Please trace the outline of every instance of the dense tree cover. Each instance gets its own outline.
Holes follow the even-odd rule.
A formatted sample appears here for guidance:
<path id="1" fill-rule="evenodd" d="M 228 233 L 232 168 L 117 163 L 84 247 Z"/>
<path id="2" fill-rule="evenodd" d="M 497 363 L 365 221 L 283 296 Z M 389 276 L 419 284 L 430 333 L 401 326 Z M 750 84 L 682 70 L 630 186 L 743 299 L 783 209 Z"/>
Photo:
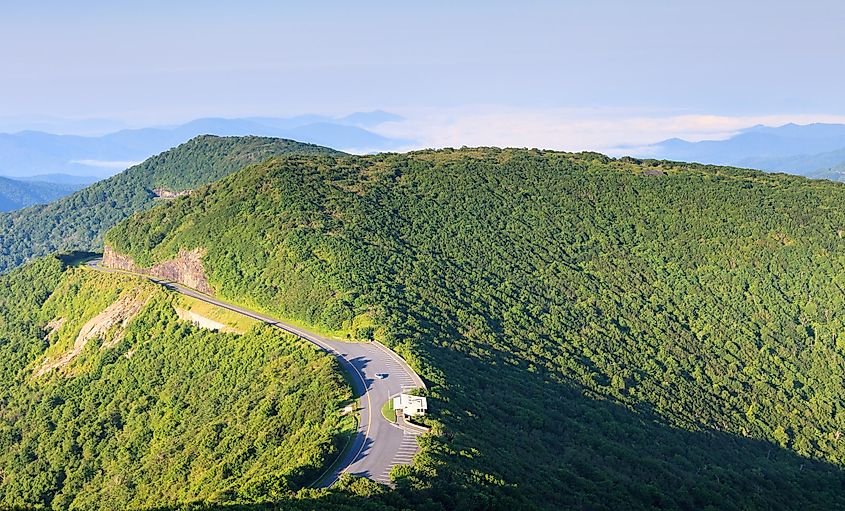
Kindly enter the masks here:
<path id="1" fill-rule="evenodd" d="M 49 256 L 0 277 L 0 509 L 5 505 L 35 506 L 50 509 L 124 509 L 189 503 L 260 502 L 284 497 L 316 480 L 344 443 L 340 428 L 352 426 L 338 413 L 352 395 L 335 360 L 308 343 L 272 327 L 255 325 L 243 335 L 216 333 L 179 320 L 174 311 L 174 295 L 142 279 L 116 274 L 102 274 L 86 268 L 65 268 L 59 260 Z M 125 324 L 116 324 L 89 341 L 78 356 L 60 369 L 36 377 L 45 358 L 54 359 L 71 348 L 83 324 L 125 296 L 137 297 L 144 306 Z"/>
<path id="2" fill-rule="evenodd" d="M 429 381 L 434 435 L 427 437 L 413 468 L 396 470 L 395 505 L 434 509 L 588 508 L 747 509 L 833 508 L 845 506 L 845 444 L 841 438 L 845 425 L 845 323 L 839 312 L 845 307 L 845 187 L 834 183 L 727 168 L 528 150 L 470 149 L 359 157 L 281 158 L 247 168 L 185 199 L 139 214 L 108 233 L 107 242 L 145 265 L 175 256 L 179 248 L 204 248 L 209 281 L 222 296 L 325 329 L 349 330 L 355 317 L 372 317 L 375 334 L 407 357 Z"/>
<path id="3" fill-rule="evenodd" d="M 31 258 L 65 250 L 91 250 L 100 246 L 103 234 L 112 226 L 134 213 L 148 208 L 157 203 L 153 189 L 162 188 L 172 192 L 193 189 L 216 180 L 247 165 L 284 153 L 311 154 L 337 154 L 337 152 L 323 147 L 281 139 L 254 137 L 229 137 L 201 136 L 152 158 L 123 172 L 49 204 L 36 206 L 0 215 L 0 272 L 5 272 Z"/>
<path id="4" fill-rule="evenodd" d="M 35 204 L 46 203 L 69 194 L 81 188 L 81 185 L 52 183 L 33 181 L 22 181 L 0 177 L 0 211 L 10 211 Z"/>

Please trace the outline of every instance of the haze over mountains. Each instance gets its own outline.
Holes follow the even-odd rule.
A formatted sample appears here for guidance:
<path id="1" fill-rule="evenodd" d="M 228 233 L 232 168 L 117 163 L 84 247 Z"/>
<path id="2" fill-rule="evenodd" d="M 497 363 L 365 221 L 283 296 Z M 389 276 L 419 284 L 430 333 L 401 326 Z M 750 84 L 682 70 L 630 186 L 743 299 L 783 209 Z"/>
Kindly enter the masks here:
<path id="1" fill-rule="evenodd" d="M 402 117 L 382 109 L 336 117 L 321 115 L 303 115 L 292 117 L 201 118 L 180 125 L 137 128 L 95 134 L 94 128 L 106 129 L 119 126 L 118 122 L 33 122 L 28 124 L 56 132 L 27 130 L 14 133 L 0 133 L 0 176 L 33 179 L 64 184 L 88 183 L 108 177 L 153 155 L 176 146 L 198 135 L 239 136 L 249 135 L 285 138 L 359 154 L 389 151 L 432 145 L 439 146 L 436 142 L 396 138 L 390 130 L 380 129 L 385 124 L 407 121 Z M 743 129 L 727 139 L 695 141 L 672 138 L 644 146 L 619 146 L 615 153 L 639 157 L 735 166 L 835 180 L 845 180 L 845 124 L 791 124 L 775 127 L 759 125 Z M 560 146 L 567 146 L 567 140 L 560 140 Z M 458 140 L 450 145 L 462 145 Z"/>
<path id="2" fill-rule="evenodd" d="M 307 115 L 287 118 L 255 117 L 227 119 L 221 118 L 204 118 L 175 126 L 128 129 L 97 136 L 60 135 L 38 131 L 28 131 L 0 134 L 0 176 L 18 178 L 39 175 L 45 180 L 55 182 L 67 181 L 69 176 L 100 179 L 108 177 L 153 155 L 169 149 L 200 135 L 239 136 L 251 135 L 284 138 L 362 153 L 394 149 L 407 144 L 407 141 L 388 138 L 374 132 L 369 129 L 385 122 L 401 121 L 401 116 L 378 110 L 370 112 L 360 112 L 338 118 L 316 115 Z"/>
<path id="3" fill-rule="evenodd" d="M 35 204 L 50 202 L 84 187 L 84 183 L 59 183 L 36 180 L 24 181 L 0 177 L 0 212 L 10 211 Z"/>
<path id="4" fill-rule="evenodd" d="M 804 125 L 790 123 L 779 127 L 757 126 L 745 129 L 725 140 L 707 140 L 694 142 L 673 138 L 640 148 L 629 148 L 635 156 L 752 168 L 772 172 L 780 172 L 841 181 L 845 179 L 845 125 L 819 123 Z"/>

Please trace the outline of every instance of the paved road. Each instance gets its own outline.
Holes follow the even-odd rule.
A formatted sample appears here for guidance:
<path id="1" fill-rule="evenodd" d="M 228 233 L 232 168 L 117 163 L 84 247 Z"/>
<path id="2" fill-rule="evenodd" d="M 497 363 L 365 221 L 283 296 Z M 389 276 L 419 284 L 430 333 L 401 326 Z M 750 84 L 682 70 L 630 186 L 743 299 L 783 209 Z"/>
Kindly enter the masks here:
<path id="1" fill-rule="evenodd" d="M 389 473 L 393 466 L 399 464 L 409 464 L 419 448 L 416 439 L 419 432 L 404 430 L 385 419 L 381 413 L 381 407 L 390 397 L 401 392 L 405 388 L 425 387 L 423 381 L 399 356 L 378 342 L 367 343 L 345 342 L 326 338 L 258 313 L 204 294 L 176 283 L 139 274 L 174 291 L 270 324 L 309 341 L 337 357 L 344 368 L 351 376 L 356 394 L 360 395 L 359 428 L 350 448 L 344 452 L 343 459 L 320 482 L 319 486 L 331 486 L 343 472 L 363 476 L 385 484 L 389 484 Z M 122 270 L 117 270 L 101 266 L 101 259 L 96 259 L 87 263 L 89 267 L 100 271 L 129 273 Z M 389 376 L 384 379 L 375 378 L 377 373 L 385 373 Z"/>

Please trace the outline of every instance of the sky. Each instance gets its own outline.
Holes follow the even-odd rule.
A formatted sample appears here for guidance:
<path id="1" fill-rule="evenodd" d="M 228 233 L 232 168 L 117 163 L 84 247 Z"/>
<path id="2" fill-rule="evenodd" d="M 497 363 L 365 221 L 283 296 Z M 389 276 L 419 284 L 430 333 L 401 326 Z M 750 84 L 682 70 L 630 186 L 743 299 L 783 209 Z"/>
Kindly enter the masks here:
<path id="1" fill-rule="evenodd" d="M 748 125 L 822 121 L 845 122 L 845 65 L 845 1 L 721 1 L 593 0 L 500 2 L 495 0 L 455 2 L 243 1 L 25 1 L 3 0 L 0 22 L 0 127 L 78 126 L 62 120 L 94 119 L 85 126 L 115 127 L 169 124 L 207 116 L 284 116 L 308 113 L 335 115 L 377 109 L 399 113 L 408 120 L 380 127 L 382 133 L 410 138 L 425 146 L 505 145 L 576 149 L 604 149 L 623 144 L 642 144 L 675 135 L 692 139 L 724 137 Z"/>

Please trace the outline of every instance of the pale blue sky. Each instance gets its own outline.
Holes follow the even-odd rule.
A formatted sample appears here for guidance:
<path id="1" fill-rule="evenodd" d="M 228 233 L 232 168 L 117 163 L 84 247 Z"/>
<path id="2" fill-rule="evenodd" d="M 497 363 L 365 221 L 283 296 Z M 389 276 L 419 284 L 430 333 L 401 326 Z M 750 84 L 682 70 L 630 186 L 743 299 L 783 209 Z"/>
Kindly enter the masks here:
<path id="1" fill-rule="evenodd" d="M 621 119 L 707 119 L 716 115 L 715 127 L 755 120 L 794 118 L 799 121 L 845 117 L 845 65 L 845 2 L 827 1 L 651 1 L 401 2 L 151 1 L 140 2 L 74 1 L 4 2 L 0 19 L 0 60 L 2 66 L 0 118 L 27 116 L 106 117 L 141 124 L 173 122 L 203 116 L 282 115 L 305 113 L 337 114 L 378 108 L 400 112 L 416 122 L 393 130 L 439 130 L 475 117 L 476 125 L 513 119 L 522 130 L 559 123 L 594 123 L 595 133 L 602 132 L 601 123 Z M 499 138 L 465 126 L 452 135 L 459 144 L 468 130 L 477 132 L 465 142 Z M 608 141 L 581 141 L 576 138 L 556 145 L 607 145 Z M 631 135 L 643 127 L 634 123 Z M 567 138 L 565 129 L 555 136 Z"/>

